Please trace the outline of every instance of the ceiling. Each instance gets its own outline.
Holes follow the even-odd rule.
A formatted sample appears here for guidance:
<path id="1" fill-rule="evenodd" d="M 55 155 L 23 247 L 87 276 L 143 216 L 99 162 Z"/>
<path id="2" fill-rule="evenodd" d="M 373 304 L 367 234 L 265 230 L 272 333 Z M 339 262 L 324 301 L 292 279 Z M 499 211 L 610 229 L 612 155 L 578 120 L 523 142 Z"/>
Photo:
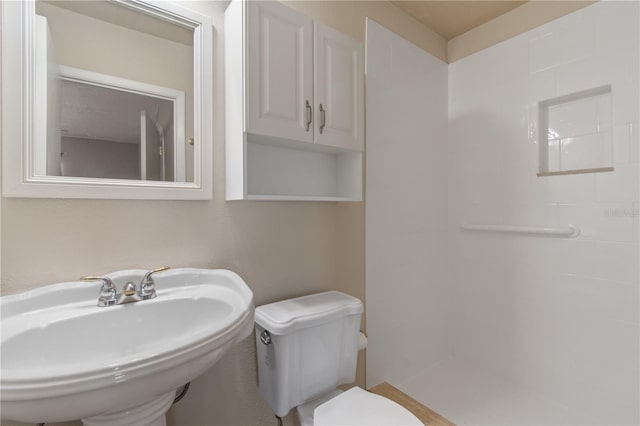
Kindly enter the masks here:
<path id="1" fill-rule="evenodd" d="M 61 128 L 62 136 L 125 143 L 140 144 L 141 130 L 141 111 L 145 111 L 147 115 L 165 129 L 169 126 L 169 122 L 173 119 L 173 101 L 170 100 L 83 82 L 60 79 Z"/>
<path id="2" fill-rule="evenodd" d="M 498 1 L 487 1 L 483 0 L 467 1 L 414 0 L 408 1 L 392 0 L 392 3 L 440 35 L 447 40 L 451 39 L 495 18 L 527 2 L 525 1 L 506 0 Z"/>

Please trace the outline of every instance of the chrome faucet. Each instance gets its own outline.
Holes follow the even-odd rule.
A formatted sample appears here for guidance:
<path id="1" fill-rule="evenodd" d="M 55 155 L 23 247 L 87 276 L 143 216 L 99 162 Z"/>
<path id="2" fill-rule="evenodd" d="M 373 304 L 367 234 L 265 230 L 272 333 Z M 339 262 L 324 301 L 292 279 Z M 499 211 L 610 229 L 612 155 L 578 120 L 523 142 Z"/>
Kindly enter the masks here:
<path id="1" fill-rule="evenodd" d="M 117 293 L 116 287 L 109 277 L 102 277 L 86 276 L 79 279 L 84 281 L 103 281 L 100 291 L 97 306 L 101 307 L 131 303 L 154 298 L 156 297 L 155 284 L 153 280 L 152 275 L 156 273 L 168 270 L 171 267 L 165 266 L 146 273 L 141 281 L 138 289 L 134 283 L 130 281 L 125 284 L 122 293 Z"/>
<path id="2" fill-rule="evenodd" d="M 152 277 L 153 274 L 165 271 L 171 268 L 169 266 L 166 266 L 150 271 L 146 273 L 140 283 L 140 288 L 138 293 L 142 300 L 151 299 L 156 297 L 155 284 Z"/>
<path id="3" fill-rule="evenodd" d="M 97 306 L 101 307 L 114 305 L 117 304 L 117 297 L 116 288 L 113 282 L 107 277 L 102 277 L 86 276 L 79 279 L 86 281 L 102 281 L 102 285 L 100 291 Z"/>
<path id="4" fill-rule="evenodd" d="M 131 303 L 143 300 L 138 291 L 137 290 L 136 286 L 133 282 L 129 281 L 125 285 L 122 292 L 119 296 L 116 304 L 122 304 Z"/>

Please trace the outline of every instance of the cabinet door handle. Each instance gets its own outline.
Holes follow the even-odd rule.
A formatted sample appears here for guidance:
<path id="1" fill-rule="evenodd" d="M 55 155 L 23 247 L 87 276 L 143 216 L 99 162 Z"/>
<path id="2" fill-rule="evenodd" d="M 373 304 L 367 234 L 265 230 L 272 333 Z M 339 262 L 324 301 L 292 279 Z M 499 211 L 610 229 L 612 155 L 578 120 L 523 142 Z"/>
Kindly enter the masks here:
<path id="1" fill-rule="evenodd" d="M 319 127 L 319 130 L 320 134 L 323 134 L 323 130 L 325 126 L 326 122 L 326 118 L 325 113 L 326 115 L 326 110 L 324 109 L 322 104 L 319 105 L 319 109 L 321 116 L 321 123 Z"/>
<path id="2" fill-rule="evenodd" d="M 312 108 L 309 101 L 307 99 L 306 101 L 306 108 L 307 120 L 305 126 L 305 130 L 308 132 L 310 130 L 310 126 L 312 121 Z"/>

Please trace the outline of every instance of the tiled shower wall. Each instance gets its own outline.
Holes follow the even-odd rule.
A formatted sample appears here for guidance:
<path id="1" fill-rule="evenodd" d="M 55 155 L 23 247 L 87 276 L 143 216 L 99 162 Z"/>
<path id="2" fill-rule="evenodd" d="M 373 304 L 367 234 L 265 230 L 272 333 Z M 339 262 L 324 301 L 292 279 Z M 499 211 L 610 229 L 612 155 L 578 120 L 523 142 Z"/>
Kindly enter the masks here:
<path id="1" fill-rule="evenodd" d="M 393 384 L 437 363 L 443 356 L 446 339 L 443 320 L 446 285 L 447 200 L 446 196 L 447 64 L 368 18 L 367 23 L 367 103 L 366 256 L 366 293 L 368 345 L 367 354 L 367 386 L 373 386 L 385 380 Z"/>
<path id="2" fill-rule="evenodd" d="M 639 148 L 639 2 L 600 2 L 449 65 L 449 123 L 448 186 L 450 299 L 447 326 L 455 355 L 549 398 L 560 405 L 579 410 L 594 424 L 637 424 L 639 420 L 639 252 L 638 248 Z M 538 153 L 537 103 L 560 96 L 611 84 L 612 128 L 611 146 L 602 154 L 616 169 L 612 172 L 538 177 Z M 463 222 L 536 226 L 579 226 L 582 234 L 575 240 L 460 231 Z"/>

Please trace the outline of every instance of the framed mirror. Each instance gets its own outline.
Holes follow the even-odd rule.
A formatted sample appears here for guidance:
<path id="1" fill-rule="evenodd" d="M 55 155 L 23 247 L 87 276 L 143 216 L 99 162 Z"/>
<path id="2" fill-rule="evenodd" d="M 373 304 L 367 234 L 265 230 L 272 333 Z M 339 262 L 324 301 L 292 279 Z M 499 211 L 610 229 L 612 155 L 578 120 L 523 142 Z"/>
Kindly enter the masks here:
<path id="1" fill-rule="evenodd" d="M 2 84 L 3 196 L 14 197 L 144 199 L 212 199 L 212 178 L 212 27 L 210 18 L 172 3 L 134 0 L 117 0 L 105 1 L 28 0 L 19 2 L 2 2 Z"/>

